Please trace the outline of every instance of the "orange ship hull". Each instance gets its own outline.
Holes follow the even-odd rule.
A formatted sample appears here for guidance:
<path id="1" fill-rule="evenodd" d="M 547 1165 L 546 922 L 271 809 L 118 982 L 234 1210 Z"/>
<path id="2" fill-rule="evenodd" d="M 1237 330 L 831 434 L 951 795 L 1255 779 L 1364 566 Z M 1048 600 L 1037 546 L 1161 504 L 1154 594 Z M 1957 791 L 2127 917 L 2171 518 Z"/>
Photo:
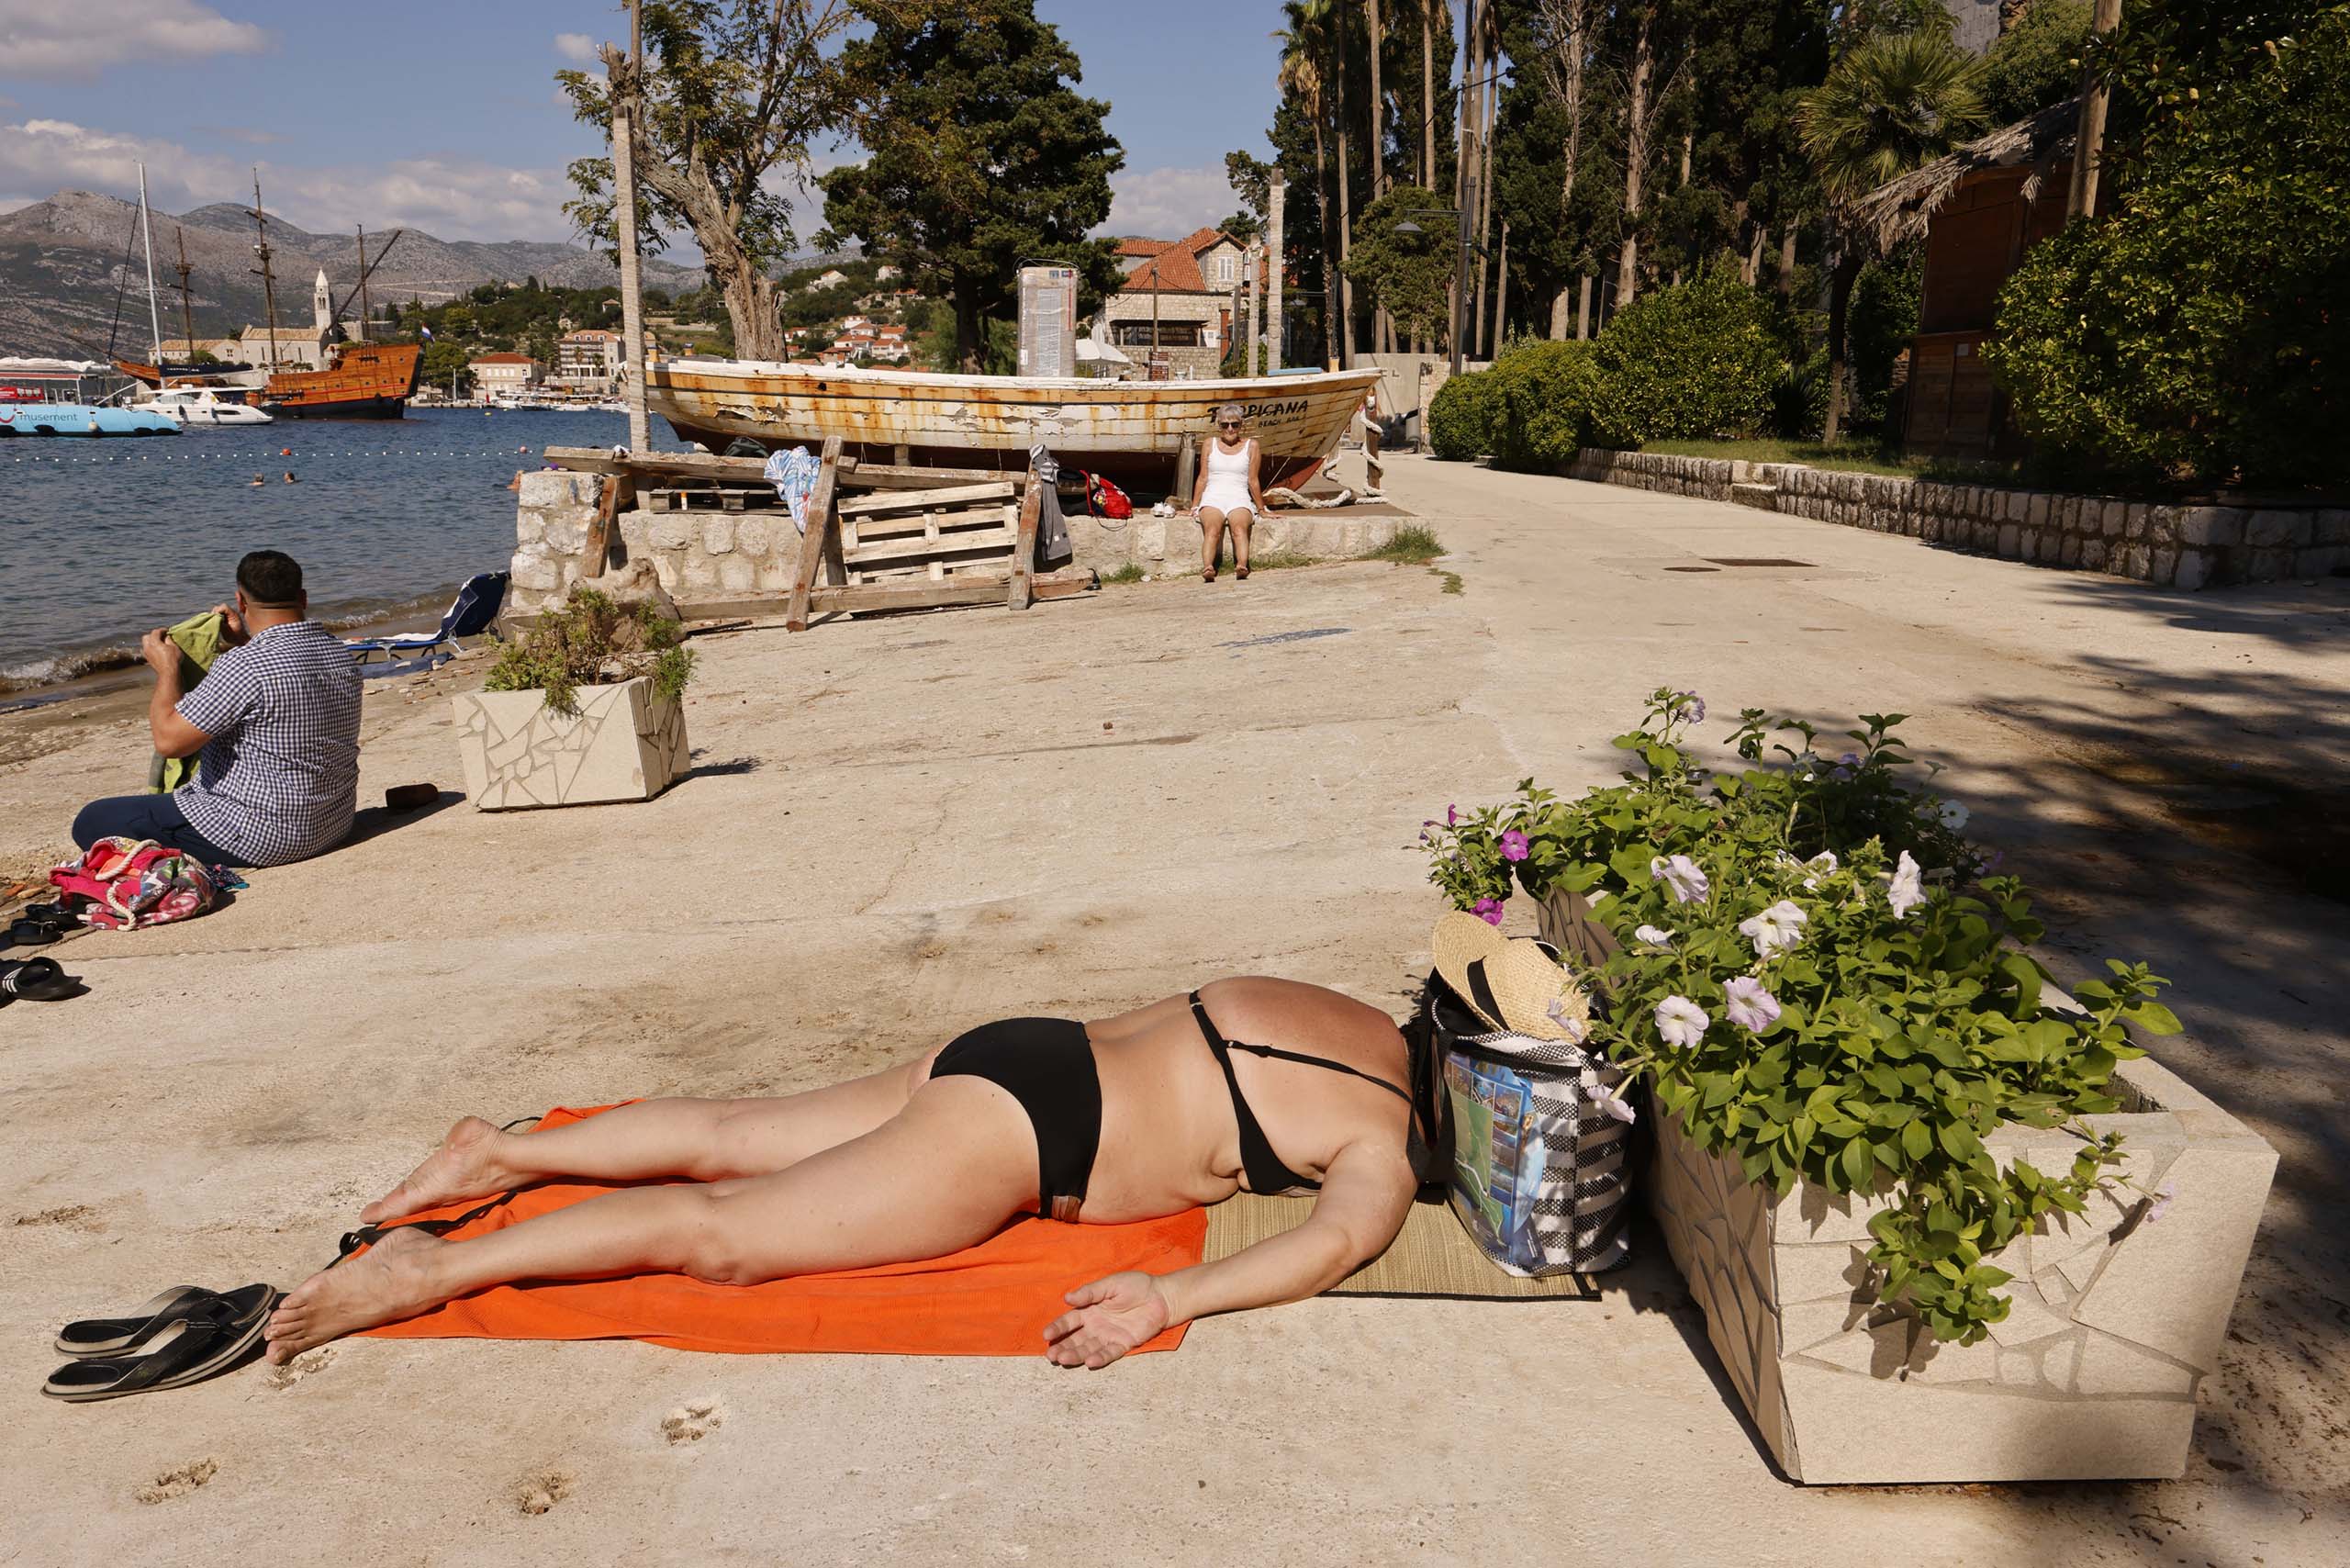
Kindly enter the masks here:
<path id="1" fill-rule="evenodd" d="M 272 375 L 263 393 L 262 406 L 282 418 L 400 419 L 418 386 L 421 370 L 421 344 L 352 344 L 342 347 L 332 369 Z"/>

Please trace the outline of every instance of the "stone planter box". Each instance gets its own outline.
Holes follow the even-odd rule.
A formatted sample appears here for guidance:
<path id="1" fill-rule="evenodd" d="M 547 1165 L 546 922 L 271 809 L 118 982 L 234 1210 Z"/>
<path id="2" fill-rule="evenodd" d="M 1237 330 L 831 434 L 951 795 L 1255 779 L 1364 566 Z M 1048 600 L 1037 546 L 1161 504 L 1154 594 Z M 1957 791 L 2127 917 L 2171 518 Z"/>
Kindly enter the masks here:
<path id="1" fill-rule="evenodd" d="M 1709 1338 L 1763 1441 L 1788 1478 L 1814 1484 L 2178 1477 L 2185 1470 L 2199 1381 L 2214 1368 L 2278 1158 L 2266 1141 L 2152 1058 L 2121 1063 L 2113 1079 L 2121 1111 L 2087 1119 L 2093 1128 L 2124 1134 L 2122 1174 L 2150 1191 L 2169 1185 L 2176 1194 L 2161 1221 L 2148 1224 L 2135 1193 L 2092 1196 L 2083 1215 L 2057 1214 L 1986 1260 L 2012 1274 L 2010 1315 L 1974 1347 L 1936 1342 L 1910 1316 L 1877 1305 L 1865 1285 L 1868 1220 L 1887 1204 L 1834 1194 L 1803 1182 L 1783 1197 L 1744 1182 L 1736 1162 L 1696 1150 L 1673 1118 L 1660 1118 L 1645 1195 L 1677 1267 L 1706 1315 Z M 2020 1156 L 2045 1171 L 2066 1170 L 2080 1143 L 2065 1132 L 2012 1126 L 1984 1140 L 2003 1167 Z M 1545 937 L 1572 948 L 1581 924 L 1561 906 L 1541 912 Z"/>
<path id="2" fill-rule="evenodd" d="M 452 699 L 467 793 L 478 809 L 496 810 L 641 801 L 656 796 L 688 768 L 688 746 L 681 708 L 655 695 L 650 678 L 640 678 L 618 683 L 578 688 L 576 718 L 548 711 L 542 691 L 459 693 Z"/>
<path id="3" fill-rule="evenodd" d="M 1647 1195 L 1675 1263 L 1706 1313 L 1709 1338 L 1770 1450 L 1790 1478 L 1814 1484 L 2177 1477 L 2185 1470 L 2199 1383 L 2214 1366 L 2277 1159 L 2266 1142 L 2151 1058 L 2123 1063 L 2115 1075 L 2125 1111 L 2087 1119 L 2094 1127 L 2125 1134 L 2123 1173 L 2150 1189 L 2170 1184 L 2177 1195 L 2158 1225 L 2144 1221 L 2142 1204 L 2093 1195 L 2084 1215 L 2058 1215 L 1987 1260 L 2013 1274 L 2010 1315 L 1971 1348 L 1936 1342 L 1909 1316 L 1875 1305 L 1864 1281 L 1868 1220 L 1883 1205 L 1801 1184 L 1783 1198 L 1743 1182 L 1735 1162 L 1697 1151 L 1672 1120 L 1660 1124 Z M 1985 1140 L 2002 1166 L 2021 1156 L 2044 1171 L 2065 1169 L 2080 1144 L 2064 1133 L 2013 1126 Z"/>

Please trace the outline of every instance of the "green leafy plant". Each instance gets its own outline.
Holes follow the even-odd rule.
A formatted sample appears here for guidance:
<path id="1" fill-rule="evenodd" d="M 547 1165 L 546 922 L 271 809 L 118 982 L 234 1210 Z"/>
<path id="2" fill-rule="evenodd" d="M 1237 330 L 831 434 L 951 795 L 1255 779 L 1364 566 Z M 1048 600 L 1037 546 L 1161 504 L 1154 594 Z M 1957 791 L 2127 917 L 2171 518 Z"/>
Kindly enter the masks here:
<path id="1" fill-rule="evenodd" d="M 1775 391 L 1789 373 L 1785 336 L 1769 300 L 1725 268 L 1710 268 L 1684 285 L 1643 294 L 1609 321 L 1597 341 L 1594 359 L 1603 385 L 1595 402 L 1600 431 L 1611 444 L 1630 445 L 1655 439 L 1753 434 L 1771 422 Z"/>
<path id="2" fill-rule="evenodd" d="M 1800 1181 L 1885 1205 L 1871 1220 L 1869 1259 L 1879 1300 L 1911 1313 L 1939 1339 L 1973 1344 L 2008 1314 L 2007 1273 L 1985 1260 L 2054 1211 L 2080 1213 L 2090 1192 L 2120 1182 L 2121 1138 L 2082 1120 L 2121 1108 L 2109 1082 L 2117 1062 L 2140 1055 L 2129 1032 L 2173 1033 L 2177 1020 L 2155 998 L 2165 982 L 2141 966 L 2109 961 L 2110 978 L 2075 989 L 2085 1012 L 2050 1004 L 2046 972 L 2027 949 L 2042 935 L 2021 882 L 1996 875 L 1963 834 L 1964 808 L 1908 782 L 1915 765 L 1897 733 L 1902 714 L 1864 715 L 1840 757 L 1822 756 L 1813 727 L 1747 710 L 1729 736 L 1750 768 L 1712 774 L 1691 761 L 1685 737 L 1706 709 L 1693 694 L 1660 689 L 1640 726 L 1615 740 L 1640 767 L 1571 802 L 1524 782 L 1516 801 L 1426 824 L 1432 878 L 1458 905 L 1497 923 L 1513 890 L 1583 892 L 1621 949 L 1591 977 L 1607 1003 L 1591 1036 L 1610 1058 L 1649 1082 L 1658 1104 L 1698 1148 L 1736 1161 L 1745 1179 L 1785 1194 Z M 2080 1143 L 2066 1169 L 2044 1172 L 2019 1159 L 2001 1168 L 1984 1142 L 2004 1124 L 2071 1130 Z"/>
<path id="3" fill-rule="evenodd" d="M 1494 378 L 1492 450 L 1497 463 L 1509 467 L 1546 469 L 1572 460 L 1579 447 L 1609 444 L 1601 432 L 1600 410 L 1606 398 L 1592 343 L 1536 341 L 1510 349 L 1487 374 Z"/>
<path id="4" fill-rule="evenodd" d="M 576 688 L 650 677 L 656 695 L 671 703 L 680 700 L 695 665 L 695 652 L 682 644 L 682 627 L 642 601 L 623 609 L 600 591 L 579 587 L 561 607 L 546 611 L 520 639 L 508 644 L 485 678 L 485 689 L 495 691 L 542 690 L 548 709 L 565 717 L 577 715 Z"/>
<path id="5" fill-rule="evenodd" d="M 1494 378 L 1491 371 L 1468 372 L 1446 379 L 1432 398 L 1427 416 L 1427 432 L 1432 454 L 1440 460 L 1469 461 L 1491 450 L 1496 409 Z"/>

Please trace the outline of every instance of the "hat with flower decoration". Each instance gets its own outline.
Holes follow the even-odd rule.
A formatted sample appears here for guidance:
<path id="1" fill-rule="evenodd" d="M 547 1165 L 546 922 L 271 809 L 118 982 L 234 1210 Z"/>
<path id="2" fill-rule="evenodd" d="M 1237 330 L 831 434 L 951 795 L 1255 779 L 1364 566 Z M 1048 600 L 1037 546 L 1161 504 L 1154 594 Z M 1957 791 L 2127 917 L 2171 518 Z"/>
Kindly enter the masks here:
<path id="1" fill-rule="evenodd" d="M 1532 937 L 1505 937 L 1479 915 L 1456 911 L 1438 919 L 1431 939 L 1436 972 L 1476 1015 L 1490 1026 L 1539 1039 L 1581 1045 L 1588 1034 L 1591 1001 L 1573 975 L 1552 952 Z"/>

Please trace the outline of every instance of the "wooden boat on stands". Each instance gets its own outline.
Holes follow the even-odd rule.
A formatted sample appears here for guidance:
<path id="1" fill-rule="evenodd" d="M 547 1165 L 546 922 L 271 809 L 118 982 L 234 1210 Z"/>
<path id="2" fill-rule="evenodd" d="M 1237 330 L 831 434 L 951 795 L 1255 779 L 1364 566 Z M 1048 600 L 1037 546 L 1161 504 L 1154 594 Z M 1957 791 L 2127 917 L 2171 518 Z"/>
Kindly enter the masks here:
<path id="1" fill-rule="evenodd" d="M 1265 460 L 1260 480 L 1265 487 L 1304 484 L 1333 453 L 1379 372 L 1371 369 L 1248 379 L 1140 381 L 995 376 L 689 358 L 651 364 L 645 375 L 646 406 L 667 420 L 679 437 L 721 454 L 741 438 L 771 451 L 794 445 L 820 448 L 827 436 L 842 436 L 846 454 L 868 462 L 1024 472 L 1031 444 L 1043 442 L 1063 465 L 1159 489 L 1169 486 L 1182 451 L 1213 432 L 1214 409 L 1227 402 L 1240 403 Z"/>

